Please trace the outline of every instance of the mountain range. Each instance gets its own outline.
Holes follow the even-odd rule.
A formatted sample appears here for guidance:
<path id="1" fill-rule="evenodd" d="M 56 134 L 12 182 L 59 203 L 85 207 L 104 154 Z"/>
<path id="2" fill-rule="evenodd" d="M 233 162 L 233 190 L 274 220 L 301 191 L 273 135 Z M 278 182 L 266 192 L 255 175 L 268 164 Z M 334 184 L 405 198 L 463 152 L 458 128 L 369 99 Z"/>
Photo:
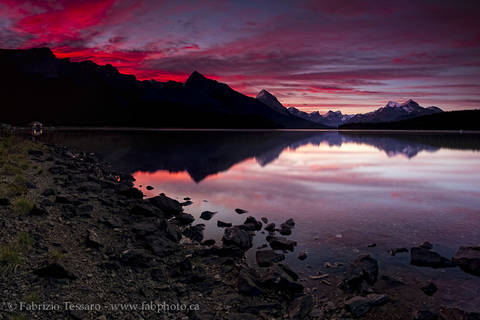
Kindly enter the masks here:
<path id="1" fill-rule="evenodd" d="M 0 49 L 0 67 L 2 71 L 0 90 L 4 107 L 0 116 L 0 122 L 23 125 L 35 120 L 41 121 L 47 125 L 64 126 L 110 126 L 170 128 L 334 128 L 351 123 L 373 123 L 397 121 L 442 112 L 438 107 L 424 108 L 411 99 L 403 103 L 390 102 L 384 107 L 368 113 L 351 115 L 346 115 L 338 111 L 330 111 L 323 115 L 318 112 L 307 113 L 293 107 L 287 108 L 273 95 L 265 90 L 260 91 L 256 98 L 249 97 L 234 90 L 226 84 L 207 78 L 195 70 L 184 83 L 172 81 L 162 82 L 151 80 L 138 81 L 133 75 L 122 74 L 111 65 L 100 66 L 90 61 L 72 62 L 68 59 L 58 59 L 49 48 L 23 49 Z"/>
<path id="2" fill-rule="evenodd" d="M 323 115 L 316 111 L 309 113 L 299 110 L 294 107 L 287 108 L 282 105 L 275 96 L 263 89 L 256 98 L 273 109 L 279 112 L 285 113 L 287 112 L 298 117 L 324 126 L 336 128 L 347 123 L 375 123 L 397 121 L 443 112 L 440 108 L 434 106 L 428 107 L 422 107 L 416 102 L 411 99 L 401 103 L 390 101 L 385 106 L 374 111 L 362 114 L 358 114 L 350 115 L 344 114 L 340 111 L 329 111 Z"/>

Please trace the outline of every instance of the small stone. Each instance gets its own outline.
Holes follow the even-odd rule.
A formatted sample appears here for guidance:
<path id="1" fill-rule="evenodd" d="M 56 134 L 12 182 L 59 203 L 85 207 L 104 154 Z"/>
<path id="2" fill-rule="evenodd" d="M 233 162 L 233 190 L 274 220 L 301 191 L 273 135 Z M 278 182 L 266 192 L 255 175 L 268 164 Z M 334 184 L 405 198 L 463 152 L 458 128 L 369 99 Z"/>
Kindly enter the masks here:
<path id="1" fill-rule="evenodd" d="M 267 224 L 268 222 L 268 218 L 264 217 L 261 218 L 261 219 L 263 223 Z"/>
<path id="2" fill-rule="evenodd" d="M 376 247 L 376 243 L 370 243 L 369 245 L 368 243 L 368 247 Z"/>
<path id="3" fill-rule="evenodd" d="M 238 279 L 237 285 L 238 291 L 242 294 L 249 296 L 258 296 L 263 294 L 263 290 L 259 288 L 251 278 L 250 276 L 245 274 L 241 274 Z"/>
<path id="4" fill-rule="evenodd" d="M 298 258 L 298 259 L 302 261 L 306 259 L 307 257 L 307 253 L 304 251 L 303 251 L 299 253 Z"/>
<path id="5" fill-rule="evenodd" d="M 426 266 L 434 268 L 440 268 L 455 267 L 455 264 L 447 258 L 441 256 L 437 253 L 433 251 L 419 247 L 415 247 L 410 250 L 411 258 L 410 264 L 418 266 Z"/>
<path id="6" fill-rule="evenodd" d="M 433 245 L 430 242 L 426 241 L 424 242 L 420 245 L 418 246 L 421 248 L 429 250 L 433 249 Z"/>
<path id="7" fill-rule="evenodd" d="M 34 205 L 32 209 L 31 209 L 29 213 L 30 215 L 39 216 L 44 216 L 48 215 L 48 213 L 46 209 L 42 207 L 38 207 L 37 205 Z"/>
<path id="8" fill-rule="evenodd" d="M 209 221 L 207 220 L 209 220 L 217 213 L 215 212 L 207 211 L 203 211 L 200 216 L 201 219 Z"/>
<path id="9" fill-rule="evenodd" d="M 480 246 L 476 247 L 470 246 L 472 247 L 460 247 L 456 254 L 453 258 L 453 262 L 457 265 L 464 271 L 473 275 L 480 276 Z"/>
<path id="10" fill-rule="evenodd" d="M 102 242 L 100 241 L 99 237 L 96 232 L 92 230 L 88 230 L 87 235 L 86 243 L 88 247 L 93 248 L 97 248 L 97 249 L 103 246 Z"/>
<path id="11" fill-rule="evenodd" d="M 437 287 L 433 282 L 429 282 L 428 284 L 422 287 L 421 288 L 421 289 L 426 295 L 431 296 L 437 291 Z"/>
<path id="12" fill-rule="evenodd" d="M 309 316 L 313 309 L 313 299 L 311 295 L 305 295 L 294 300 L 289 307 L 289 318 L 293 320 L 298 320 L 305 319 Z"/>
<path id="13" fill-rule="evenodd" d="M 9 199 L 5 198 L 0 198 L 0 205 L 2 206 L 6 206 L 10 205 L 10 203 Z"/>
<path id="14" fill-rule="evenodd" d="M 402 253 L 403 252 L 407 253 L 410 251 L 406 248 L 394 248 L 389 250 L 388 249 L 388 253 L 392 256 L 394 256 L 398 253 Z"/>
<path id="15" fill-rule="evenodd" d="M 248 211 L 243 209 L 237 208 L 235 210 L 236 213 L 241 214 L 247 213 Z"/>
<path id="16" fill-rule="evenodd" d="M 232 227 L 232 223 L 229 223 L 218 220 L 217 223 L 217 227 L 223 228 L 228 227 Z"/>
<path id="17" fill-rule="evenodd" d="M 370 309 L 371 308 L 370 301 L 368 298 L 360 296 L 356 296 L 346 301 L 345 300 L 345 305 L 346 309 L 352 313 L 355 317 L 360 317 L 366 314 Z"/>
<path id="18" fill-rule="evenodd" d="M 41 277 L 49 278 L 66 279 L 73 279 L 71 280 L 77 279 L 77 276 L 72 273 L 73 272 L 68 271 L 65 267 L 58 263 L 53 263 L 37 269 L 36 268 L 33 273 Z"/>
<path id="19" fill-rule="evenodd" d="M 439 319 L 439 315 L 430 311 L 426 310 L 420 310 L 422 311 L 418 311 L 414 312 L 413 316 L 413 320 L 437 320 Z"/>
<path id="20" fill-rule="evenodd" d="M 368 293 L 367 298 L 372 306 L 379 306 L 384 304 L 390 301 L 390 299 L 387 295 L 383 294 L 369 294 Z"/>
<path id="21" fill-rule="evenodd" d="M 42 196 L 48 197 L 46 196 L 52 196 L 56 194 L 55 190 L 51 188 L 49 188 L 45 189 L 42 193 Z"/>
<path id="22" fill-rule="evenodd" d="M 146 186 L 146 189 L 148 190 L 152 190 L 155 188 L 151 186 Z"/>
<path id="23" fill-rule="evenodd" d="M 275 223 L 271 223 L 267 225 L 266 225 L 264 229 L 265 230 L 269 232 L 274 232 L 275 230 Z"/>
<path id="24" fill-rule="evenodd" d="M 295 241 L 289 240 L 283 237 L 267 237 L 267 240 L 273 250 L 285 250 L 294 251 L 294 247 L 298 244 Z"/>
<path id="25" fill-rule="evenodd" d="M 262 251 L 257 251 L 256 254 L 256 258 L 257 264 L 261 267 L 268 267 L 277 262 L 279 262 L 285 259 L 285 255 L 283 254 L 279 254 L 275 252 L 272 250 L 264 250 Z"/>

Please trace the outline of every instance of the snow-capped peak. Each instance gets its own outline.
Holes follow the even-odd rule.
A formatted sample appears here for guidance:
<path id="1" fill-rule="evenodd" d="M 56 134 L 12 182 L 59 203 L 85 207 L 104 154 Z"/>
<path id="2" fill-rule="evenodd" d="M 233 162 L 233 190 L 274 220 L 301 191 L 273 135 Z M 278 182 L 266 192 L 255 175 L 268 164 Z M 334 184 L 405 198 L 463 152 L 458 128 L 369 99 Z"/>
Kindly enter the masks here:
<path id="1" fill-rule="evenodd" d="M 389 101 L 386 106 L 387 107 L 400 107 L 401 105 L 400 103 L 393 101 Z"/>

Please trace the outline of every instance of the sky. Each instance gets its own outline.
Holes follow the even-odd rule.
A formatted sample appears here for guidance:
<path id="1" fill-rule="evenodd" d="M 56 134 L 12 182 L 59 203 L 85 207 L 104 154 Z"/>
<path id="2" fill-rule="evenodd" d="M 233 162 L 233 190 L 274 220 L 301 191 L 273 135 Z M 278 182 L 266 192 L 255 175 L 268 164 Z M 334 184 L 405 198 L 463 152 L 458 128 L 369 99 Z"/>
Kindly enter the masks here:
<path id="1" fill-rule="evenodd" d="M 480 0 L 468 0 L 339 0 L 329 1 L 295 0 L 231 1 L 221 0 L 176 1 L 153 0 L 0 0 L 0 48 L 15 48 L 50 47 L 59 58 L 69 57 L 74 61 L 91 60 L 99 64 L 111 64 L 124 73 L 132 74 L 142 80 L 147 79 L 185 81 L 193 70 L 222 82 L 247 95 L 254 96 L 263 88 L 274 94 L 285 106 L 294 106 L 306 112 L 314 111 L 341 110 L 344 114 L 371 111 L 386 104 L 389 100 L 401 102 L 411 98 L 424 106 L 434 105 L 446 110 L 452 110 L 480 108 Z"/>

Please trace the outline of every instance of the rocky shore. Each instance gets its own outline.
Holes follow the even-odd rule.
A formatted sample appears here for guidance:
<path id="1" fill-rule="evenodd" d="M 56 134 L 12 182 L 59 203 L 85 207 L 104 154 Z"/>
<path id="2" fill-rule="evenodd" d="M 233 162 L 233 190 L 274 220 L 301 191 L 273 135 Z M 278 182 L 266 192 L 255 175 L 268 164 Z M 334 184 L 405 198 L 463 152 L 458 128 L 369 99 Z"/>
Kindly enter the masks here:
<path id="1" fill-rule="evenodd" d="M 245 223 L 238 225 L 219 221 L 217 226 L 225 229 L 221 243 L 203 237 L 204 226 L 187 213 L 186 205 L 163 194 L 147 199 L 133 186 L 134 178 L 98 161 L 94 154 L 75 152 L 62 147 L 16 140 L 3 145 L 10 158 L 2 163 L 3 191 L 0 195 L 0 225 L 2 229 L 0 255 L 0 314 L 6 319 L 344 319 L 364 317 L 368 319 L 479 319 L 480 314 L 447 306 L 439 307 L 431 298 L 438 289 L 434 283 L 420 284 L 421 288 L 408 286 L 403 281 L 385 274 L 371 255 L 362 255 L 346 266 L 341 273 L 323 273 L 305 278 L 285 264 L 285 252 L 294 251 L 296 242 L 288 238 L 296 224 L 292 218 L 276 226 L 274 222 L 257 219 L 239 208 L 236 213 L 245 215 Z M 475 247 L 461 248 L 453 260 L 446 259 L 432 250 L 427 242 L 410 250 L 413 265 L 439 268 L 460 266 L 465 271 L 475 275 L 479 273 L 479 249 Z M 256 252 L 256 265 L 248 265 L 244 253 L 252 247 L 252 240 L 256 232 L 268 232 L 267 244 Z M 215 212 L 203 212 L 202 219 L 209 220 Z M 391 255 L 404 253 L 403 248 L 393 249 Z M 307 259 L 307 252 L 298 254 L 299 259 Z"/>

